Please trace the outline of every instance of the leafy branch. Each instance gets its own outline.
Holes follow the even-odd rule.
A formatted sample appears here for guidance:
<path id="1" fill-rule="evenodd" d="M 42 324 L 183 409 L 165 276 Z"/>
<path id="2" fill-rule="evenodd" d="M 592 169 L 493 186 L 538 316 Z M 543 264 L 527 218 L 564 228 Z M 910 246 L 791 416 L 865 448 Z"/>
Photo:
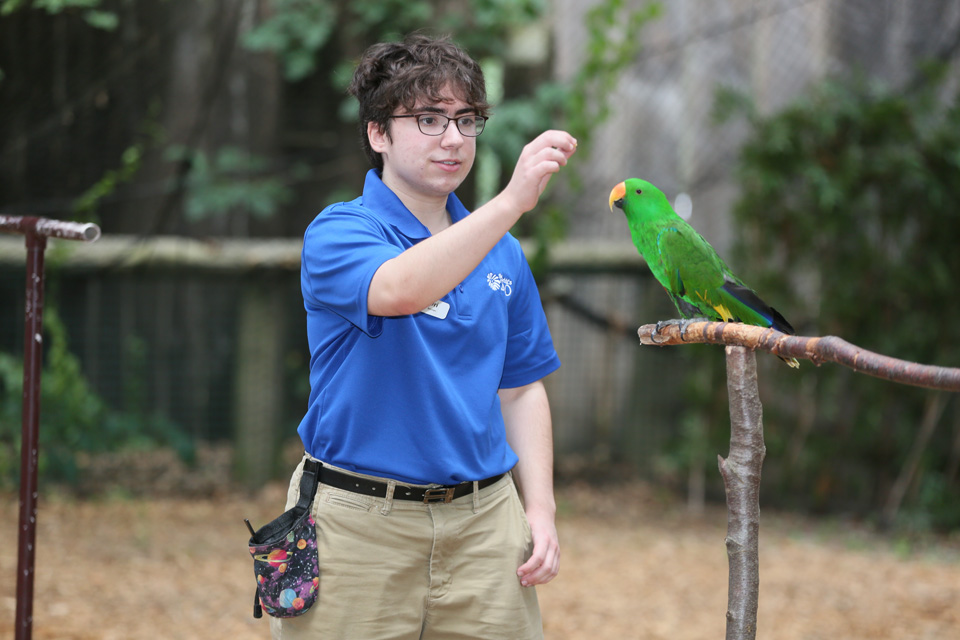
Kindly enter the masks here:
<path id="1" fill-rule="evenodd" d="M 103 0 L 1 0 L 0 5 L 0 17 L 9 16 L 21 10 L 29 8 L 46 11 L 47 15 L 57 15 L 69 11 L 79 11 L 83 19 L 89 26 L 106 31 L 114 31 L 120 22 L 116 13 L 99 9 Z M 4 78 L 4 72 L 0 68 L 0 83 Z"/>
<path id="2" fill-rule="evenodd" d="M 199 150 L 178 146 L 171 146 L 166 153 L 167 160 L 186 163 L 189 167 L 185 176 L 185 217 L 190 223 L 239 210 L 246 212 L 258 218 L 267 218 L 277 213 L 281 205 L 291 201 L 295 194 L 287 182 L 301 180 L 309 173 L 309 168 L 301 164 L 295 164 L 284 174 L 275 170 L 269 159 L 233 146 L 220 147 L 212 156 Z"/>
<path id="3" fill-rule="evenodd" d="M 320 52 L 339 32 L 357 43 L 396 40 L 428 23 L 438 32 L 455 34 L 457 41 L 478 57 L 503 52 L 510 27 L 525 24 L 543 15 L 546 9 L 545 0 L 474 0 L 464 3 L 450 3 L 437 0 L 353 0 L 347 4 L 330 0 L 277 0 L 272 3 L 271 15 L 244 36 L 244 45 L 252 50 L 273 52 L 281 60 L 285 78 L 291 82 L 302 80 L 317 70 L 320 62 Z"/>
<path id="4" fill-rule="evenodd" d="M 578 139 L 581 153 L 591 131 L 608 118 L 611 102 L 608 97 L 616 85 L 620 74 L 632 64 L 641 50 L 642 40 L 638 35 L 643 26 L 661 15 L 663 6 L 657 2 L 652 2 L 639 9 L 630 9 L 624 0 L 608 0 L 597 5 L 588 11 L 585 20 L 588 32 L 588 40 L 583 62 L 570 88 L 568 100 L 568 131 Z"/>
<path id="5" fill-rule="evenodd" d="M 19 10 L 30 8 L 44 11 L 49 15 L 56 15 L 71 11 L 78 11 L 86 23 L 94 28 L 111 31 L 117 28 L 119 20 L 117 14 L 111 11 L 103 10 L 99 8 L 102 4 L 102 0 L 4 0 L 0 5 L 0 16 L 10 15 Z"/>

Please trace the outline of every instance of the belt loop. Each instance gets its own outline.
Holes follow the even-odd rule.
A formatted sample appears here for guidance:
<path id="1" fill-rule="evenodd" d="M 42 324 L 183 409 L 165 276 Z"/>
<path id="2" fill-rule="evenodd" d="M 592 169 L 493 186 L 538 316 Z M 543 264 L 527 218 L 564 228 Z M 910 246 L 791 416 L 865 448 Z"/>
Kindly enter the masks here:
<path id="1" fill-rule="evenodd" d="M 473 481 L 473 513 L 476 514 L 479 512 L 479 481 Z"/>
<path id="2" fill-rule="evenodd" d="M 385 516 L 389 515 L 392 510 L 395 489 L 397 484 L 396 480 L 389 479 L 387 483 L 386 493 L 383 507 L 381 509 L 381 514 Z"/>

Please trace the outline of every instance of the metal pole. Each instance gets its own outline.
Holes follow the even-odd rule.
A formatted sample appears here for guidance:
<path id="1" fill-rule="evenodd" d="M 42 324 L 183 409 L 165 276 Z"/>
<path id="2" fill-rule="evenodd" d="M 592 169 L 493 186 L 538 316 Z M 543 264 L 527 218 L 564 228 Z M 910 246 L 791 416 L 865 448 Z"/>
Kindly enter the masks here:
<path id="1" fill-rule="evenodd" d="M 21 450 L 19 536 L 17 581 L 16 640 L 27 640 L 31 637 L 34 582 L 36 526 L 38 489 L 37 466 L 38 462 L 40 394 L 40 386 L 42 367 L 42 330 L 44 287 L 44 253 L 46 246 L 46 237 L 29 230 L 26 234 L 27 259 L 26 270 L 26 300 L 25 311 L 22 434 Z"/>
<path id="2" fill-rule="evenodd" d="M 32 616 L 35 566 L 38 487 L 37 469 L 38 463 L 40 398 L 42 363 L 42 336 L 45 274 L 44 269 L 44 255 L 47 237 L 55 237 L 93 242 L 100 237 L 100 229 L 96 225 L 65 222 L 41 218 L 0 216 L 0 231 L 24 234 L 26 244 L 26 286 L 22 428 L 18 543 L 17 596 L 15 635 L 16 640 L 29 640 L 32 636 Z"/>

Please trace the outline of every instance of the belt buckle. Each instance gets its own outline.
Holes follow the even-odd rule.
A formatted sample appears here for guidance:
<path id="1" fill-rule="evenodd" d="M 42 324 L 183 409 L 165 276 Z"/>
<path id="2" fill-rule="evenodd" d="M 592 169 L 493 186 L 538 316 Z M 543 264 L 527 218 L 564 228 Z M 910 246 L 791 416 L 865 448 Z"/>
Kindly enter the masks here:
<path id="1" fill-rule="evenodd" d="M 450 503 L 454 497 L 455 487 L 436 487 L 438 488 L 426 489 L 424 495 L 423 502 L 427 504 L 434 503 Z"/>

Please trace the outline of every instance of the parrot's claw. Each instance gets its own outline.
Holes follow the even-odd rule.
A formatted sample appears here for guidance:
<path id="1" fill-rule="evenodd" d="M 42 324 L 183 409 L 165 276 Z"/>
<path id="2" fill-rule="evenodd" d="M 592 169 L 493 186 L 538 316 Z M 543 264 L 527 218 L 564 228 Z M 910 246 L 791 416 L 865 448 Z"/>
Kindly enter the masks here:
<path id="1" fill-rule="evenodd" d="M 660 334 L 665 327 L 682 324 L 683 321 L 678 319 L 673 319 L 669 320 L 662 320 L 657 322 L 655 328 L 655 333 Z"/>
<path id="2" fill-rule="evenodd" d="M 685 341 L 686 332 L 691 324 L 699 322 L 709 322 L 711 319 L 704 317 L 698 317 L 694 318 L 685 319 L 680 322 L 680 332 L 681 340 Z"/>
<path id="3" fill-rule="evenodd" d="M 681 319 L 674 319 L 662 321 L 658 321 L 655 329 L 655 333 L 660 334 L 663 328 L 674 325 L 679 326 L 680 339 L 685 341 L 685 336 L 690 324 L 697 322 L 709 322 L 710 320 L 705 317 L 695 317 L 697 318 Z"/>

